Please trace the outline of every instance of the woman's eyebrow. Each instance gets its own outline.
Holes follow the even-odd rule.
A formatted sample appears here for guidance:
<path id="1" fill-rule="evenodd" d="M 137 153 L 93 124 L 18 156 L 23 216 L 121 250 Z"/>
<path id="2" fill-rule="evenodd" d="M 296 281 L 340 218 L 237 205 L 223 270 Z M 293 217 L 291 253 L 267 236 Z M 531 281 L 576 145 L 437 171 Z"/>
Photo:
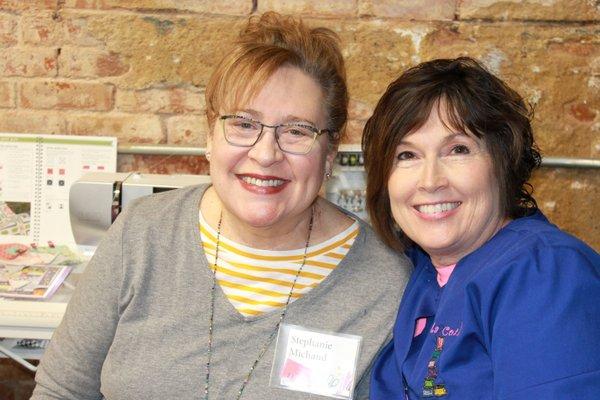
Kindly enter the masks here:
<path id="1" fill-rule="evenodd" d="M 299 117 L 294 115 L 288 115 L 286 116 L 282 119 L 289 122 L 298 123 L 304 123 L 309 124 L 313 126 L 316 126 L 316 124 L 310 120 L 306 118 Z"/>
<path id="2" fill-rule="evenodd" d="M 464 133 L 460 132 L 454 132 L 445 136 L 442 141 L 442 144 L 446 144 L 451 141 L 458 137 L 465 137 L 473 139 L 468 135 Z M 398 142 L 398 145 L 403 145 L 408 146 L 415 145 L 408 139 L 407 141 L 406 136 Z M 411 135 L 406 135 L 409 136 Z"/>
<path id="3" fill-rule="evenodd" d="M 443 142 L 443 143 L 447 143 L 450 142 L 458 137 L 465 137 L 469 138 L 469 135 L 466 134 L 461 132 L 454 132 L 444 137 Z"/>
<path id="4" fill-rule="evenodd" d="M 283 117 L 282 120 L 288 123 L 304 123 L 309 124 L 313 126 L 317 125 L 309 119 L 290 114 Z M 250 108 L 244 108 L 242 109 L 236 110 L 236 113 L 242 113 L 249 114 L 254 119 L 259 119 L 262 121 L 264 114 L 257 110 Z"/>
<path id="5" fill-rule="evenodd" d="M 247 108 L 243 108 L 245 109 L 239 109 L 234 112 L 237 113 L 243 113 L 251 115 L 254 118 L 262 118 L 263 116 L 263 114 L 259 111 L 253 109 Z"/>

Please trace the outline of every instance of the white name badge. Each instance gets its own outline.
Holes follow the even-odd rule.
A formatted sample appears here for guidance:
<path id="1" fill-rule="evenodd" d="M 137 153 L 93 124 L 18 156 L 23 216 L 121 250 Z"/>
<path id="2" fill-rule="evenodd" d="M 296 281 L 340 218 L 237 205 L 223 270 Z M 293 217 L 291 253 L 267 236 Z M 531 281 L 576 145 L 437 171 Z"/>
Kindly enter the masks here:
<path id="1" fill-rule="evenodd" d="M 352 399 L 355 383 L 356 367 L 362 338 L 358 336 L 313 330 L 294 325 L 282 324 L 278 334 L 270 381 L 270 386 L 326 396 L 341 399 Z"/>

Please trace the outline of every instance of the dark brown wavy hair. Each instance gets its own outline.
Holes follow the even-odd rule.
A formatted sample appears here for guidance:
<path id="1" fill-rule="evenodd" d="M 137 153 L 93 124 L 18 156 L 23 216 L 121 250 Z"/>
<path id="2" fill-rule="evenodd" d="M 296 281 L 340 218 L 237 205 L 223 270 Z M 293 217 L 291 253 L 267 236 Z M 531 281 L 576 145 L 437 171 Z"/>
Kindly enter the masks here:
<path id="1" fill-rule="evenodd" d="M 362 142 L 367 176 L 367 206 L 373 227 L 388 245 L 400 250 L 412 242 L 397 228 L 392 215 L 387 187 L 393 164 L 396 148 L 402 139 L 425 124 L 434 106 L 439 107 L 443 100 L 446 110 L 444 120 L 452 128 L 483 140 L 492 158 L 493 171 L 498 183 L 501 212 L 508 218 L 518 218 L 530 214 L 537 209 L 537 204 L 532 195 L 532 188 L 528 181 L 533 170 L 541 164 L 541 157 L 534 140 L 531 123 L 533 112 L 518 93 L 472 58 L 461 57 L 454 59 L 438 59 L 422 63 L 404 72 L 400 77 L 390 84 L 378 103 L 363 132 Z"/>

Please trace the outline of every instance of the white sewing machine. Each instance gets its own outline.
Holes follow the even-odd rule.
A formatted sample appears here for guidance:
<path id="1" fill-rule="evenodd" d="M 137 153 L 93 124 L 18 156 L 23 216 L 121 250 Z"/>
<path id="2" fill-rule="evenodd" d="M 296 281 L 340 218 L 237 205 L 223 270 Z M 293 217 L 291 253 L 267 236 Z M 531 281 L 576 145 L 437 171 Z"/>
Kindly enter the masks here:
<path id="1" fill-rule="evenodd" d="M 69 198 L 69 206 L 71 222 L 71 226 L 76 243 L 84 253 L 90 253 L 96 247 L 106 231 L 124 207 L 136 198 L 187 186 L 211 182 L 208 175 L 166 175 L 131 173 L 88 173 L 71 186 Z"/>

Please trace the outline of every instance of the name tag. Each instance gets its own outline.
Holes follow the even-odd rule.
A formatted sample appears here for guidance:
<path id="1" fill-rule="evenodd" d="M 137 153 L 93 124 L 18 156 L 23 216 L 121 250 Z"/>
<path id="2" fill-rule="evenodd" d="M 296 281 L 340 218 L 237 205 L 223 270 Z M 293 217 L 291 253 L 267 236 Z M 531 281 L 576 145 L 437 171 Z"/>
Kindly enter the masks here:
<path id="1" fill-rule="evenodd" d="M 309 329 L 294 325 L 282 324 L 279 329 L 270 381 L 270 386 L 342 399 L 352 399 L 355 382 L 356 370 L 361 341 L 360 336 L 335 333 Z"/>

